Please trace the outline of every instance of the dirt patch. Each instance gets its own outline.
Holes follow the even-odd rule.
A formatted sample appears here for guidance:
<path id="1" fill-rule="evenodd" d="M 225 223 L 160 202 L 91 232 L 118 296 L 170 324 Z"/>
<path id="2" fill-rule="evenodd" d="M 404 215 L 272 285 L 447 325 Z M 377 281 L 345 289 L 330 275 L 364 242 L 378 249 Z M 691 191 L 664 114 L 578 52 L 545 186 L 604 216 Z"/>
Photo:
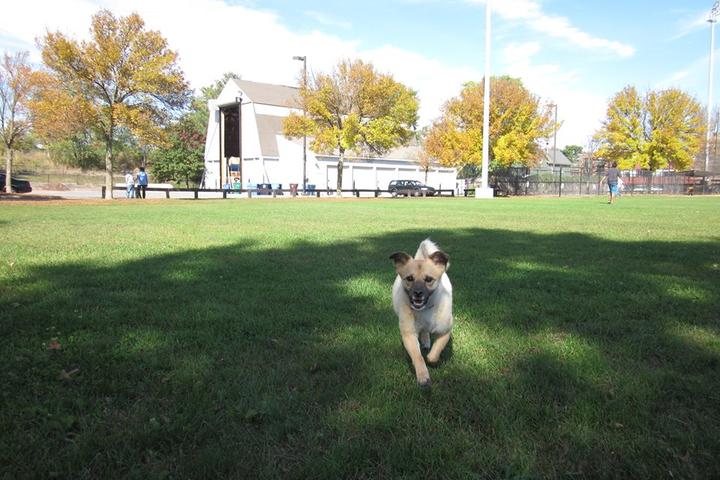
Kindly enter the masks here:
<path id="1" fill-rule="evenodd" d="M 50 195 L 28 194 L 20 194 L 14 193 L 10 194 L 4 193 L 0 193 L 0 201 L 24 201 L 28 202 L 47 201 L 62 201 L 66 200 L 59 196 Z"/>

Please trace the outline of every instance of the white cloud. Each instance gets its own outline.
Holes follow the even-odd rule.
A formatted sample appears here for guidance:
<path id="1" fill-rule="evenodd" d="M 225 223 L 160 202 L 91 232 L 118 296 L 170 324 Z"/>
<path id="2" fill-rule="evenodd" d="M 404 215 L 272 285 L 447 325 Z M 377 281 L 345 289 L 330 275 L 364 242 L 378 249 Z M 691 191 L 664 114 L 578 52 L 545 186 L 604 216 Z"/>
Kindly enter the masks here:
<path id="1" fill-rule="evenodd" d="M 294 33 L 281 23 L 275 14 L 238 5 L 229 5 L 219 0 L 186 0 L 181 2 L 170 0 L 104 0 L 93 2 L 86 0 L 63 0 L 62 7 L 39 0 L 14 2 L 5 13 L 1 35 L 23 42 L 39 57 L 34 47 L 34 38 L 42 35 L 47 30 L 59 30 L 75 38 L 87 35 L 92 14 L 100 8 L 107 8 L 117 15 L 126 15 L 134 11 L 142 16 L 148 28 L 159 30 L 173 49 L 179 52 L 181 65 L 194 89 L 209 84 L 230 70 L 249 80 L 292 85 L 298 83 L 301 66 L 291 58 L 296 55 L 307 55 L 309 71 L 330 71 L 341 58 L 360 58 L 373 62 L 379 71 L 392 73 L 396 78 L 417 91 L 421 100 L 421 124 L 426 124 L 438 116 L 443 102 L 458 93 L 463 82 L 482 76 L 479 72 L 470 68 L 452 67 L 416 53 L 390 46 L 363 50 L 357 41 L 343 39 L 317 31 L 306 34 Z"/>
<path id="2" fill-rule="evenodd" d="M 634 55 L 635 51 L 634 47 L 619 42 L 593 36 L 573 26 L 566 17 L 544 14 L 539 3 L 532 0 L 502 0 L 492 2 L 493 13 L 497 13 L 501 17 L 508 20 L 522 21 L 534 30 L 552 37 L 564 39 L 581 48 L 608 51 L 623 57 L 630 57 Z M 465 0 L 470 4 L 485 4 L 488 0 Z"/>
<path id="3" fill-rule="evenodd" d="M 558 148 L 568 144 L 579 144 L 584 146 L 588 136 L 592 135 L 600 126 L 600 120 L 604 117 L 607 100 L 602 97 L 585 90 L 576 71 L 562 69 L 559 65 L 534 63 L 534 57 L 541 51 L 541 46 L 536 42 L 512 43 L 503 48 L 500 57 L 501 72 L 520 79 L 530 91 L 541 97 L 540 102 L 546 104 L 553 103 L 558 105 L 558 120 L 562 125 L 557 134 Z"/>
<path id="4" fill-rule="evenodd" d="M 309 71 L 330 71 L 340 58 L 361 58 L 374 64 L 379 71 L 392 73 L 395 78 L 417 91 L 421 102 L 420 125 L 426 125 L 439 115 L 443 103 L 460 92 L 463 82 L 482 79 L 483 71 L 473 66 L 451 66 L 442 61 L 390 45 L 372 49 L 364 48 L 360 42 L 326 34 L 318 30 L 305 34 L 291 32 L 275 14 L 241 5 L 230 5 L 220 0 L 153 0 L 64 0 L 60 2 L 48 2 L 40 0 L 25 0 L 11 3 L 4 12 L 0 43 L 10 49 L 10 41 L 23 44 L 33 52 L 33 58 L 39 61 L 39 55 L 34 46 L 35 38 L 43 35 L 46 30 L 59 30 L 75 38 L 88 36 L 90 17 L 100 8 L 108 8 L 117 15 L 126 15 L 134 11 L 141 15 L 149 28 L 159 30 L 172 48 L 179 52 L 181 66 L 194 89 L 210 84 L 229 71 L 238 72 L 244 79 L 282 84 L 297 84 L 302 65 L 291 58 L 296 55 L 307 55 Z M 600 118 L 604 112 L 605 99 L 600 99 L 579 89 L 576 74 L 553 65 L 535 63 L 533 59 L 542 47 L 536 42 L 509 45 L 497 58 L 502 64 L 498 73 L 520 77 L 532 92 L 558 103 L 559 120 L 566 120 L 558 136 L 558 145 L 582 142 L 594 130 L 593 119 Z M 525 0 L 525 11 L 533 11 L 537 3 Z M 523 13 L 520 8 L 515 15 Z"/>

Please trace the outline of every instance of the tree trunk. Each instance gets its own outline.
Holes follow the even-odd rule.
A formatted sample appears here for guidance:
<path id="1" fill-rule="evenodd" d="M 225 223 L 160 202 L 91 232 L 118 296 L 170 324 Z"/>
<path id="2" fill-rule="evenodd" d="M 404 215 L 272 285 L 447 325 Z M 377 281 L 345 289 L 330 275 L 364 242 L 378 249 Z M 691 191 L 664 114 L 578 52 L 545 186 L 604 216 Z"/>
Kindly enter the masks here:
<path id="1" fill-rule="evenodd" d="M 5 173 L 6 175 L 5 180 L 4 191 L 8 193 L 12 193 L 12 188 L 11 184 L 12 174 L 13 152 L 13 149 L 9 147 L 6 147 L 6 162 Z"/>
<path id="2" fill-rule="evenodd" d="M 113 163 L 112 140 L 112 135 L 109 140 L 106 141 L 105 169 L 105 173 L 106 199 L 113 199 Z"/>
<path id="3" fill-rule="evenodd" d="M 345 150 L 342 148 L 340 148 L 340 153 L 339 160 L 337 166 L 337 185 L 336 192 L 338 196 L 342 196 L 342 181 L 344 164 L 344 160 Z"/>
<path id="4" fill-rule="evenodd" d="M 427 182 L 428 172 L 429 168 L 425 168 L 424 175 L 425 173 L 424 178 L 424 183 L 427 184 Z"/>

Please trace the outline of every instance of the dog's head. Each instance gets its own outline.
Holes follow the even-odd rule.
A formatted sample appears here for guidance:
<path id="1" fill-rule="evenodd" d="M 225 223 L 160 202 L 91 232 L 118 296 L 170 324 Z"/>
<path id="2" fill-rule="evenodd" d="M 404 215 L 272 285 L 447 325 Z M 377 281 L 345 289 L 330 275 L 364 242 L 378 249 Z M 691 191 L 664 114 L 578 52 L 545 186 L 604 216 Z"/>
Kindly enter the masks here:
<path id="1" fill-rule="evenodd" d="M 402 280 L 402 285 L 409 299 L 410 306 L 415 310 L 424 310 L 428 305 L 429 299 L 439 286 L 441 278 L 448 266 L 449 260 L 448 255 L 441 251 L 436 251 L 426 259 L 415 259 L 405 252 L 395 252 L 390 257 L 394 262 L 396 271 Z"/>

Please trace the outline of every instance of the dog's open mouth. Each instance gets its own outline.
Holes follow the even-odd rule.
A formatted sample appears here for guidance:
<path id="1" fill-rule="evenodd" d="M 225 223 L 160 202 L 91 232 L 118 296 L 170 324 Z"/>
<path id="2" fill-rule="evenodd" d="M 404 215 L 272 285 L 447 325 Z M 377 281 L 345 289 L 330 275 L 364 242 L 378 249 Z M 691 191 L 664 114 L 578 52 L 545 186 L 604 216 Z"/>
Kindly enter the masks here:
<path id="1" fill-rule="evenodd" d="M 410 298 L 410 306 L 415 310 L 421 310 L 425 308 L 427 304 L 427 297 L 424 297 L 420 298 Z"/>

